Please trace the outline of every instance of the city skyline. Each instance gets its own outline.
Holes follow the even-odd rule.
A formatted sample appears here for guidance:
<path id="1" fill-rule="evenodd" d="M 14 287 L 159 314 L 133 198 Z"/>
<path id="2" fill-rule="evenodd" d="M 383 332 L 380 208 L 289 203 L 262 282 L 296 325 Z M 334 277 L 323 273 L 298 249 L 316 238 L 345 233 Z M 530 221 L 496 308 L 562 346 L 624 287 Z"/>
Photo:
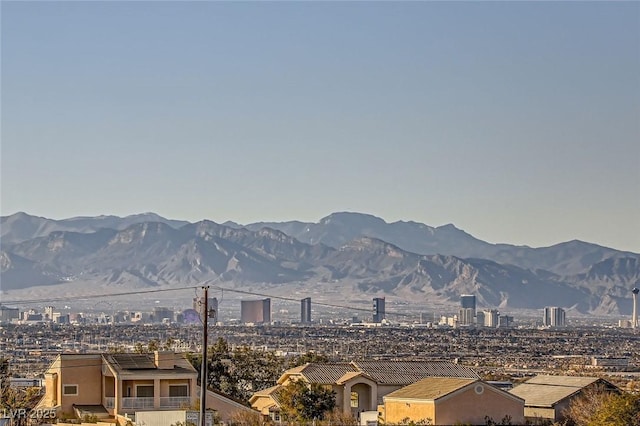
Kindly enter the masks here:
<path id="1" fill-rule="evenodd" d="M 370 213 L 388 221 L 413 220 L 436 226 L 451 223 L 485 241 L 541 247 L 575 239 L 640 253 L 640 200 L 637 196 L 640 150 L 640 4 L 633 2 L 595 3 L 277 3 L 181 2 L 2 2 L 2 14 L 2 216 L 20 211 L 56 219 L 107 214 L 123 216 L 149 211 L 174 219 L 250 222 L 298 220 L 315 221 L 336 210 Z"/>

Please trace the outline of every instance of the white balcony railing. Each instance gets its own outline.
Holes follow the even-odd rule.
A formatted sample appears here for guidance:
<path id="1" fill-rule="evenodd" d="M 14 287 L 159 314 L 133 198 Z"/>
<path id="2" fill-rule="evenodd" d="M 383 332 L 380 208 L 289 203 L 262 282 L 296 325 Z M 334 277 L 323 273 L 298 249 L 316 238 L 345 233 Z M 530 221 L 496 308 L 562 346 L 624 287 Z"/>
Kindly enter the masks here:
<path id="1" fill-rule="evenodd" d="M 191 397 L 160 397 L 160 408 L 186 408 L 190 407 L 192 402 Z"/>
<path id="2" fill-rule="evenodd" d="M 154 408 L 154 397 L 122 397 L 121 409 L 150 409 Z M 160 408 L 187 408 L 191 406 L 193 401 L 191 397 L 160 397 Z M 104 397 L 104 407 L 107 409 L 111 409 L 115 408 L 115 397 Z"/>
<path id="3" fill-rule="evenodd" d="M 149 409 L 154 408 L 154 397 L 123 397 L 122 400 L 122 409 Z"/>
<path id="4" fill-rule="evenodd" d="M 115 397 L 105 397 L 104 400 L 104 407 L 107 409 L 111 409 L 115 408 Z"/>

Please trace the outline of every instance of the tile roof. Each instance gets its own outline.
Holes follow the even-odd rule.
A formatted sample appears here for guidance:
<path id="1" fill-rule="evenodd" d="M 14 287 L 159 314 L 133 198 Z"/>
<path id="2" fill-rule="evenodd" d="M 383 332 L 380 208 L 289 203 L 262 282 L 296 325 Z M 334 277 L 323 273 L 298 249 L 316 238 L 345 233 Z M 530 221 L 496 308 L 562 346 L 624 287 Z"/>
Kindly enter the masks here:
<path id="1" fill-rule="evenodd" d="M 359 376 L 364 377 L 370 380 L 373 380 L 367 374 L 361 371 L 350 371 L 346 373 L 340 378 L 340 379 L 335 382 L 340 385 L 343 384 L 352 379 Z"/>
<path id="2" fill-rule="evenodd" d="M 361 361 L 353 363 L 359 370 L 364 372 L 379 384 L 400 385 L 405 385 L 416 382 L 427 377 L 454 377 L 478 379 L 479 375 L 472 368 L 458 364 L 444 361 Z"/>
<path id="3" fill-rule="evenodd" d="M 530 384 L 524 383 L 512 389 L 509 392 L 525 400 L 525 406 L 546 407 L 552 407 L 559 402 L 572 395 L 580 391 L 583 388 L 575 387 L 553 386 Z"/>
<path id="4" fill-rule="evenodd" d="M 351 364 L 347 363 L 309 363 L 302 368 L 300 372 L 310 383 L 330 384 L 337 383 L 347 372 L 358 372 L 358 369 Z"/>
<path id="5" fill-rule="evenodd" d="M 552 407 L 561 401 L 579 392 L 590 385 L 601 382 L 609 387 L 614 388 L 615 387 L 602 379 L 594 377 L 554 376 L 539 375 L 510 390 L 509 392 L 521 398 L 525 399 L 525 406 L 546 407 Z"/>
<path id="6" fill-rule="evenodd" d="M 552 385 L 557 386 L 561 386 L 584 387 L 596 382 L 601 379 L 594 377 L 563 376 L 538 375 L 526 381 L 525 383 L 530 384 Z"/>
<path id="7" fill-rule="evenodd" d="M 478 381 L 478 379 L 468 378 L 446 377 L 428 377 L 417 382 L 392 392 L 384 397 L 384 399 L 394 398 L 411 399 L 425 399 L 430 400 L 437 399 Z"/>

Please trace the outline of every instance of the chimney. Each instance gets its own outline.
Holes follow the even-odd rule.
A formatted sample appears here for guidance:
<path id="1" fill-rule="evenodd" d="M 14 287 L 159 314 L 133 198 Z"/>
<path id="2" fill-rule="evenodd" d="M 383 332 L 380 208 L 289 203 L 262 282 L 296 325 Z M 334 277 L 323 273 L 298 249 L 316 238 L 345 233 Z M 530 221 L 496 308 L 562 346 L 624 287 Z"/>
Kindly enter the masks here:
<path id="1" fill-rule="evenodd" d="M 175 353 L 172 351 L 154 351 L 154 362 L 157 369 L 174 369 L 174 363 Z"/>

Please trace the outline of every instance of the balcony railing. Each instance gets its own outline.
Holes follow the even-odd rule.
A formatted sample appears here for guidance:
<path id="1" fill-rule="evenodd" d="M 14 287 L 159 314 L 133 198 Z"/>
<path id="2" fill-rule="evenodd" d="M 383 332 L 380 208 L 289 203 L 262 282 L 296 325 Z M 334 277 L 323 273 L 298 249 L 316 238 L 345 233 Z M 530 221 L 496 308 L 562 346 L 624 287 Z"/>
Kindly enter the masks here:
<path id="1" fill-rule="evenodd" d="M 123 397 L 120 409 L 150 409 L 154 408 L 154 397 Z M 187 408 L 191 407 L 193 401 L 191 397 L 160 397 L 160 408 Z M 107 409 L 111 409 L 115 408 L 116 397 L 104 397 L 104 407 Z"/>
<path id="2" fill-rule="evenodd" d="M 115 408 L 115 397 L 105 397 L 104 400 L 104 407 L 107 409 L 111 409 Z"/>
<path id="3" fill-rule="evenodd" d="M 192 401 L 191 397 L 160 397 L 160 408 L 190 408 Z"/>
<path id="4" fill-rule="evenodd" d="M 154 397 L 122 397 L 122 409 L 150 409 L 154 408 Z"/>

